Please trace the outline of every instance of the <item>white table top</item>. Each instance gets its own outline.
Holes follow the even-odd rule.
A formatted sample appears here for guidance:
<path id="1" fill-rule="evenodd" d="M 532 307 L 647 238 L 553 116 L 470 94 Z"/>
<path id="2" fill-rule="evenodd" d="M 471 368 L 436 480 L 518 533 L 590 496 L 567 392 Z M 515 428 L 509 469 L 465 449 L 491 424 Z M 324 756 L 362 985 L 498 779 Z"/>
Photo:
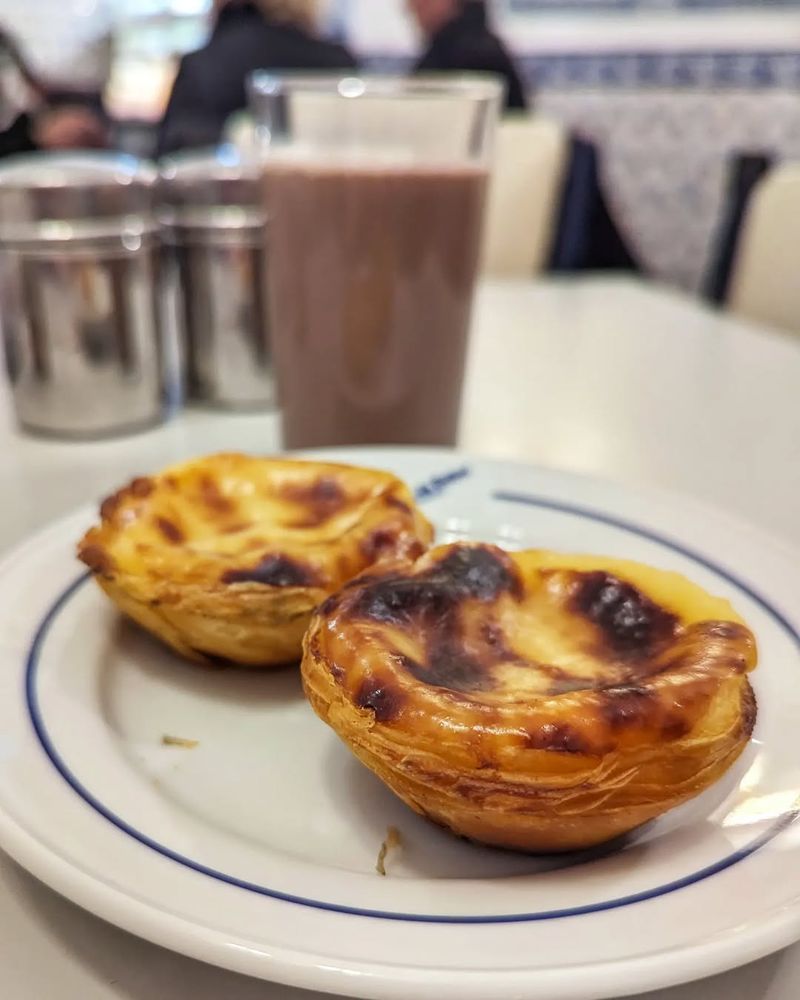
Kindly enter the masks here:
<path id="1" fill-rule="evenodd" d="M 461 437 L 461 447 L 474 453 L 563 467 L 642 485 L 658 485 L 688 493 L 745 516 L 786 539 L 800 542 L 800 340 L 771 334 L 705 310 L 689 299 L 627 279 L 590 279 L 577 282 L 495 283 L 482 288 L 477 310 Z M 312 994 L 253 981 L 174 955 L 119 931 L 62 900 L 0 854 L 0 962 L 3 997 L 15 1000 L 309 1000 Z M 277 447 L 276 419 L 270 416 L 216 414 L 197 410 L 184 415 L 165 427 L 123 440 L 85 444 L 59 444 L 17 435 L 9 414 L 0 411 L 0 550 L 74 506 L 100 497 L 125 480 L 186 456 L 225 448 L 269 452 Z M 655 1000 L 792 1000 L 800 994 L 799 947 L 712 980 L 650 995 Z"/>

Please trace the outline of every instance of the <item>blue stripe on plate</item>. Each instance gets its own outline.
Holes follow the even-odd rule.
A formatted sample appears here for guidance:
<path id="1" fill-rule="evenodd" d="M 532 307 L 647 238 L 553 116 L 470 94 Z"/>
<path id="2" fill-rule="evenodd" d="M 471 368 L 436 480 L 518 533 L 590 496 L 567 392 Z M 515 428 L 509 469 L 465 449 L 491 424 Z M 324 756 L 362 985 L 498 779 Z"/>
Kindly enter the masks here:
<path id="1" fill-rule="evenodd" d="M 644 891 L 596 903 L 565 908 L 524 913 L 489 915 L 418 914 L 379 910 L 334 903 L 283 892 L 229 875 L 187 857 L 156 841 L 137 829 L 105 806 L 71 771 L 49 736 L 38 699 L 36 676 L 42 650 L 49 632 L 58 616 L 90 576 L 84 573 L 64 590 L 45 614 L 36 631 L 27 655 L 25 675 L 25 697 L 30 718 L 37 737 L 45 753 L 57 771 L 80 798 L 115 827 L 145 847 L 182 866 L 219 882 L 274 899 L 329 912 L 386 920 L 433 924 L 482 925 L 544 921 L 592 915 L 655 899 L 703 881 L 738 864 L 756 853 L 797 819 L 800 809 L 795 808 L 780 815 L 769 828 L 749 844 L 714 863 L 681 878 Z M 783 615 L 749 585 L 706 557 L 669 538 L 637 524 L 591 509 L 530 495 L 499 491 L 492 495 L 495 500 L 557 511 L 609 525 L 658 543 L 691 559 L 714 572 L 741 590 L 769 614 L 785 630 L 800 649 L 800 633 Z"/>

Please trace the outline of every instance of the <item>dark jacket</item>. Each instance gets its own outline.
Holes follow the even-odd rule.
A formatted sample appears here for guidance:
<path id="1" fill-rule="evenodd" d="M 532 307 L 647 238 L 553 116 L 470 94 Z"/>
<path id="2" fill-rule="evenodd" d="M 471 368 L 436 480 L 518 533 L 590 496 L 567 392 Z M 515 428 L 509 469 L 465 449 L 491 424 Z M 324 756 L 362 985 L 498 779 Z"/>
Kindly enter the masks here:
<path id="1" fill-rule="evenodd" d="M 506 84 L 506 108 L 511 109 L 525 109 L 527 105 L 525 88 L 512 58 L 502 42 L 489 28 L 486 9 L 483 3 L 466 0 L 462 12 L 450 21 L 431 38 L 429 47 L 416 66 L 416 72 L 443 71 L 481 71 L 494 73 L 503 78 Z"/>
<path id="2" fill-rule="evenodd" d="M 0 105 L 2 105 L 6 83 L 6 73 L 16 76 L 35 98 L 43 98 L 43 89 L 29 67 L 13 37 L 0 27 Z M 6 127 L 0 131 L 0 157 L 34 151 L 36 147 L 33 137 L 33 121 L 27 112 L 21 111 L 18 115 L 4 123 Z"/>
<path id="3" fill-rule="evenodd" d="M 37 148 L 32 135 L 32 126 L 30 118 L 27 114 L 20 114 L 11 124 L 8 128 L 0 132 L 0 158 L 15 154 L 32 152 Z"/>
<path id="4" fill-rule="evenodd" d="M 246 80 L 254 70 L 350 70 L 356 67 L 355 59 L 344 47 L 312 36 L 296 26 L 270 21 L 250 3 L 231 5 L 222 9 L 211 38 L 205 47 L 183 57 L 159 131 L 158 154 L 213 145 L 220 140 L 225 122 L 229 115 L 246 107 Z"/>

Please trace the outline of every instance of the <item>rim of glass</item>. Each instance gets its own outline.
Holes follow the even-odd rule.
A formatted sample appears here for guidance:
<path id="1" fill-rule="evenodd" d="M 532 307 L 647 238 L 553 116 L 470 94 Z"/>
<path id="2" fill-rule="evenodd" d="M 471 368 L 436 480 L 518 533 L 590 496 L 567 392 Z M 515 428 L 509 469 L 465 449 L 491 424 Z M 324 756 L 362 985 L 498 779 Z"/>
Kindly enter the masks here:
<path id="1" fill-rule="evenodd" d="M 493 74 L 480 72 L 445 74 L 440 73 L 420 74 L 412 76 L 369 74 L 317 73 L 284 71 L 277 73 L 267 70 L 256 70 L 250 77 L 248 83 L 251 94 L 268 97 L 277 96 L 289 92 L 311 92 L 336 98 L 360 99 L 373 97 L 409 99 L 421 98 L 450 99 L 481 101 L 500 100 L 504 89 L 503 81 Z"/>
<path id="2" fill-rule="evenodd" d="M 81 151 L 24 153 L 9 156 L 0 167 L 0 195 L 9 190 L 63 189 L 80 188 L 85 186 L 102 185 L 125 187 L 133 183 L 149 185 L 156 181 L 158 173 L 153 163 L 128 154 L 111 151 L 88 151 Z"/>

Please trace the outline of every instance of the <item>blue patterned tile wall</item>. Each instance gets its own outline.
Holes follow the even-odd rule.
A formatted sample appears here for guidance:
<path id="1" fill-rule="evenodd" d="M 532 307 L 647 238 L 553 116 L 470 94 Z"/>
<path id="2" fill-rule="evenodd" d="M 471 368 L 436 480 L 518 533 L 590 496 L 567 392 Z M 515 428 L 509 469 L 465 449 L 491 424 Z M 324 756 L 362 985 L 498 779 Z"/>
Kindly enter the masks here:
<path id="1" fill-rule="evenodd" d="M 761 52 L 741 51 L 606 53 L 578 54 L 574 53 L 522 55 L 518 60 L 522 70 L 533 88 L 633 87 L 707 88 L 726 89 L 800 88 L 800 48 L 795 51 Z M 371 67 L 377 70 L 402 71 L 410 64 L 408 58 L 376 54 L 369 59 Z"/>
<path id="2" fill-rule="evenodd" d="M 530 13 L 575 11 L 596 13 L 641 11 L 646 12 L 656 9 L 660 12 L 666 10 L 727 10 L 765 8 L 787 9 L 800 7 L 798 0 L 761 0 L 757 3 L 752 0 L 654 0 L 594 0 L 503 0 L 498 4 L 515 13 Z"/>
<path id="3" fill-rule="evenodd" d="M 756 89 L 776 87 L 792 87 L 800 85 L 800 50 L 780 52 L 727 51 L 723 52 L 668 52 L 543 55 L 529 56 L 522 60 L 526 75 L 540 86 L 634 86 L 703 87 Z"/>

